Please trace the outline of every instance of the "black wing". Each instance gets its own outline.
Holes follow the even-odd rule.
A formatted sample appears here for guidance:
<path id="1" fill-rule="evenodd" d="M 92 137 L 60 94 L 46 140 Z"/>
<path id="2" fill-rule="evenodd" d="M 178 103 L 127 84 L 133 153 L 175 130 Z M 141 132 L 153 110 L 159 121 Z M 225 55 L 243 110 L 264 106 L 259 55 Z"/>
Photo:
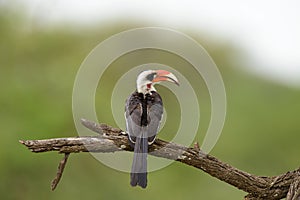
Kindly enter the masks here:
<path id="1" fill-rule="evenodd" d="M 159 128 L 163 113 L 163 105 L 162 100 L 159 94 L 153 91 L 148 100 L 147 106 L 148 105 L 148 111 L 147 118 L 148 122 L 147 129 L 148 137 L 148 141 L 151 145 L 153 143 L 159 130 Z"/>
<path id="2" fill-rule="evenodd" d="M 140 135 L 141 133 L 141 129 L 142 109 L 142 103 L 137 92 L 135 92 L 131 95 L 130 95 L 126 101 L 125 111 L 126 125 L 126 129 L 128 133 L 129 139 L 132 142 L 130 143 L 135 143 L 136 139 L 136 137 Z"/>

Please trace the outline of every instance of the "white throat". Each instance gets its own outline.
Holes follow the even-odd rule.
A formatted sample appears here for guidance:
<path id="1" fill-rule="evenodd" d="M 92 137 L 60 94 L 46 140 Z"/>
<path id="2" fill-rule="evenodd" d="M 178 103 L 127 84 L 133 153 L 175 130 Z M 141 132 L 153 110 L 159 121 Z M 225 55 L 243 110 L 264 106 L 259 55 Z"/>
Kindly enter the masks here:
<path id="1" fill-rule="evenodd" d="M 153 92 L 151 91 L 156 91 L 156 90 L 153 85 L 154 84 L 145 84 L 141 85 L 137 84 L 137 91 L 140 93 L 147 94 Z"/>

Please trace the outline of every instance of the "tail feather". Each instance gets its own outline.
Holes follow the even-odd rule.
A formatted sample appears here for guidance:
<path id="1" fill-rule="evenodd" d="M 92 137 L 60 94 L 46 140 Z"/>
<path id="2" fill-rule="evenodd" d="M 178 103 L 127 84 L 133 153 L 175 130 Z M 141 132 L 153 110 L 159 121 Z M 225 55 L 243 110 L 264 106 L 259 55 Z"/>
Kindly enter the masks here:
<path id="1" fill-rule="evenodd" d="M 148 141 L 147 137 L 143 137 L 144 134 L 142 134 L 142 137 L 138 137 L 136 138 L 136 142 L 134 148 L 134 155 L 131 172 L 131 179 L 130 183 L 132 186 L 136 186 L 138 185 L 142 187 L 142 188 L 146 188 L 147 184 L 147 161 L 148 145 Z"/>

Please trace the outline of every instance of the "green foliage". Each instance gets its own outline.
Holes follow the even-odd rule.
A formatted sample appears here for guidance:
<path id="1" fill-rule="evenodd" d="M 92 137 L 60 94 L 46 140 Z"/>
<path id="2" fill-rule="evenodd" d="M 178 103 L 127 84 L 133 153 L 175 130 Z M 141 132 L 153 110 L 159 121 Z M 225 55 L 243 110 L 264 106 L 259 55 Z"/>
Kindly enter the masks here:
<path id="1" fill-rule="evenodd" d="M 0 63 L 1 71 L 0 76 L 1 94 L 0 103 L 1 107 L 0 118 L 1 123 L 0 158 L 0 199 L 16 199 L 29 200 L 36 199 L 132 199 L 171 199 L 175 200 L 186 199 L 224 199 L 241 199 L 244 193 L 213 178 L 198 170 L 176 163 L 166 168 L 149 174 L 149 187 L 145 190 L 129 187 L 129 174 L 116 171 L 105 166 L 87 154 L 71 155 L 61 182 L 55 192 L 50 191 L 50 180 L 55 176 L 57 164 L 62 157 L 55 153 L 33 154 L 18 143 L 18 139 L 36 139 L 73 136 L 77 135 L 73 122 L 71 100 L 73 83 L 79 66 L 91 49 L 107 37 L 124 29 L 124 24 L 117 24 L 97 30 L 77 30 L 59 27 L 46 29 L 35 26 L 28 27 L 22 17 L 3 12 L 0 16 Z M 234 54 L 234 48 L 227 46 L 207 43 L 206 47 L 218 65 L 223 76 L 227 92 L 228 104 L 227 118 L 223 133 L 211 154 L 243 170 L 260 175 L 275 175 L 299 167 L 299 151 L 300 127 L 299 122 L 300 114 L 300 95 L 299 90 L 289 88 L 257 78 L 242 71 L 230 60 Z M 206 130 L 210 115 L 209 111 L 210 101 L 203 81 L 190 78 L 199 85 L 196 89 L 203 90 L 200 98 L 201 116 L 200 130 L 195 139 L 201 141 Z M 115 125 L 110 112 L 109 98 L 97 98 L 97 115 L 103 122 Z M 119 77 L 118 66 L 131 67 L 126 65 L 126 60 L 120 60 L 112 64 L 112 70 L 106 72 L 108 77 Z M 161 137 L 167 139 L 173 138 L 163 133 L 173 131 L 172 124 L 177 124 L 179 120 L 174 118 L 161 133 Z M 105 88 L 99 88 L 99 93 L 110 94 L 114 78 L 107 78 Z M 149 59 L 154 58 L 158 59 L 161 54 L 166 60 L 169 55 L 156 52 L 149 52 Z M 171 112 L 174 107 L 178 107 L 178 103 L 174 100 L 165 107 Z M 180 60 L 169 60 L 174 66 L 182 64 Z M 127 59 L 136 59 L 139 54 L 131 54 Z M 183 71 L 188 77 L 193 75 L 193 71 Z M 165 95 L 171 95 L 165 89 L 160 88 Z M 137 60 L 138 64 L 144 60 Z M 174 111 L 174 115 L 179 114 Z"/>

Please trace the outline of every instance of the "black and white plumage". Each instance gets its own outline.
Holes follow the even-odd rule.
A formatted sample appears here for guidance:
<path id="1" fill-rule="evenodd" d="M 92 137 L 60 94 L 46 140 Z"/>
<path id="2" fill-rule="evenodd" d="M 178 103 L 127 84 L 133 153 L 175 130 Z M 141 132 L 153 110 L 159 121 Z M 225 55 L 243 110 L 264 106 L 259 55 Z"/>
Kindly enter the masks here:
<path id="1" fill-rule="evenodd" d="M 162 100 L 160 96 L 156 91 L 153 85 L 162 81 L 169 81 L 174 83 L 178 85 L 178 81 L 176 77 L 171 73 L 167 71 L 163 70 L 147 70 L 140 73 L 137 79 L 137 90 L 130 95 L 126 101 L 125 112 L 126 124 L 126 128 L 128 135 L 130 143 L 134 148 L 134 155 L 131 172 L 131 179 L 130 183 L 133 187 L 138 185 L 144 188 L 147 186 L 147 161 L 148 145 L 151 145 L 155 140 L 156 136 L 158 132 L 163 113 L 163 105 Z"/>

